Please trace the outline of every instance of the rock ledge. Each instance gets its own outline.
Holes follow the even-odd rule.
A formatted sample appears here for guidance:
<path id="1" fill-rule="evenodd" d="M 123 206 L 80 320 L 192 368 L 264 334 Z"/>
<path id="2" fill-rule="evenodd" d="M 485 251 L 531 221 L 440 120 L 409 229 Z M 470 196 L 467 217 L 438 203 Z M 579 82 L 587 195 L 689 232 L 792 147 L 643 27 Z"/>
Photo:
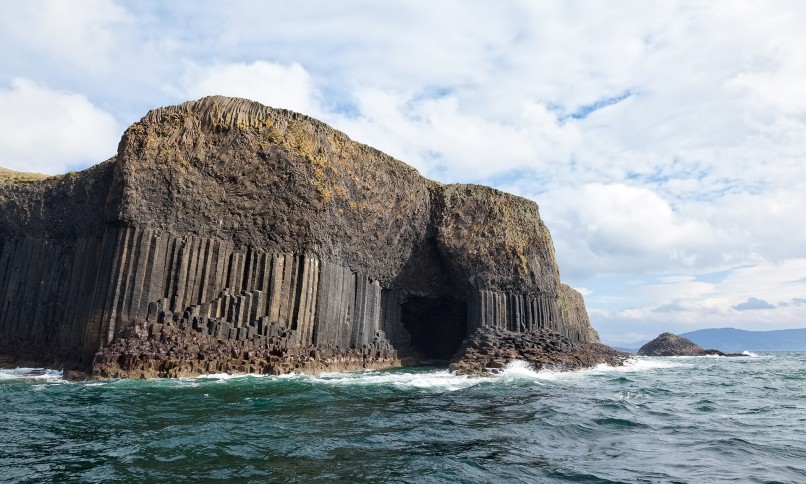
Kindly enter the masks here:
<path id="1" fill-rule="evenodd" d="M 614 366 L 622 366 L 629 357 L 628 353 L 623 353 L 599 343 L 583 343 L 571 341 L 568 337 L 546 330 L 540 330 L 528 333 L 519 333 L 496 328 L 480 328 L 467 339 L 451 361 L 449 369 L 459 375 L 490 376 L 497 374 L 511 362 L 517 360 L 527 361 L 536 372 L 543 369 L 569 371 L 590 368 L 602 363 Z"/>

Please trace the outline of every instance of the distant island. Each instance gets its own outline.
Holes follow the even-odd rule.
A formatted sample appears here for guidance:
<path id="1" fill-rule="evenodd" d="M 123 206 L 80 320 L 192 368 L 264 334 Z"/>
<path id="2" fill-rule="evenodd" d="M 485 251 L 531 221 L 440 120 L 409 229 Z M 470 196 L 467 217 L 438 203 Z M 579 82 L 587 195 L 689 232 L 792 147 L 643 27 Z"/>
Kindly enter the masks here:
<path id="1" fill-rule="evenodd" d="M 715 328 L 711 329 L 705 329 L 679 334 L 703 347 L 719 349 L 724 352 L 749 351 L 806 351 L 806 328 L 766 331 L 750 331 L 731 328 Z"/>
<path id="2" fill-rule="evenodd" d="M 749 353 L 726 353 L 716 349 L 706 349 L 690 340 L 672 333 L 666 332 L 641 347 L 636 353 L 640 356 L 740 356 L 745 356 Z"/>
<path id="3" fill-rule="evenodd" d="M 806 328 L 796 329 L 761 331 L 751 331 L 732 328 L 708 328 L 679 334 L 678 336 L 685 338 L 704 348 L 712 348 L 727 353 L 746 351 L 806 351 Z M 630 343 L 607 343 L 613 348 L 619 351 L 630 353 L 636 353 L 640 347 L 650 340 L 643 340 Z"/>

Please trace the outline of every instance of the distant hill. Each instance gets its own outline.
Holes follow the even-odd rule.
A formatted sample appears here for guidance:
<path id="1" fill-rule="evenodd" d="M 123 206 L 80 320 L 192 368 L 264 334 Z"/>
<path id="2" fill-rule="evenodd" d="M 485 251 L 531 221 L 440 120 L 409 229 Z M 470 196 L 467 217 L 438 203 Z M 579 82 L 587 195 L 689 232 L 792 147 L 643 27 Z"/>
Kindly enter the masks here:
<path id="1" fill-rule="evenodd" d="M 746 350 L 765 351 L 806 351 L 806 328 L 768 331 L 749 331 L 730 328 L 716 328 L 712 329 L 705 329 L 679 334 L 705 348 L 711 348 L 726 352 L 738 352 Z"/>

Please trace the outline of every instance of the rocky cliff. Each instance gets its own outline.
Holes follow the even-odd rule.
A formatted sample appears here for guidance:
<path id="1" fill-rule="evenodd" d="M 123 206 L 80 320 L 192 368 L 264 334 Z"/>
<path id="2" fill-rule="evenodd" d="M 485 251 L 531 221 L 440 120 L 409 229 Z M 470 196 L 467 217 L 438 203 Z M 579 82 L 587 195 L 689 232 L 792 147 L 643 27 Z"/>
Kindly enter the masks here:
<path id="1" fill-rule="evenodd" d="M 124 133 L 115 157 L 83 172 L 42 179 L 0 178 L 0 353 L 118 376 L 153 376 L 224 370 L 281 372 L 295 369 L 277 361 L 309 361 L 295 366 L 348 367 L 395 365 L 401 358 L 450 358 L 469 334 L 479 328 L 494 328 L 522 334 L 545 329 L 575 342 L 598 342 L 579 293 L 560 283 L 550 235 L 533 202 L 480 185 L 442 185 L 421 177 L 414 169 L 309 117 L 240 99 L 212 97 L 152 111 Z"/>

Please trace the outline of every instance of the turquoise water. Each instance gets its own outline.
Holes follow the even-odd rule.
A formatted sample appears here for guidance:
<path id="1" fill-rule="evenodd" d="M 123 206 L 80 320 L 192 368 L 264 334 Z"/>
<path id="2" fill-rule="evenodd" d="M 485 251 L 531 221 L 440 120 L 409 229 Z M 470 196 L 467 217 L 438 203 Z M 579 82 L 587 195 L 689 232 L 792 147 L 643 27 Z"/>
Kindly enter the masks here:
<path id="1" fill-rule="evenodd" d="M 78 481 L 82 482 L 210 480 L 304 482 L 314 480 L 432 482 L 714 482 L 806 482 L 806 353 L 775 353 L 746 358 L 639 358 L 623 368 L 601 368 L 573 373 L 533 372 L 516 363 L 495 380 L 457 377 L 435 367 L 319 376 L 264 377 L 215 375 L 183 380 L 64 382 L 57 371 L 25 376 L 26 370 L 0 370 L 0 478 L 1 482 Z"/>

